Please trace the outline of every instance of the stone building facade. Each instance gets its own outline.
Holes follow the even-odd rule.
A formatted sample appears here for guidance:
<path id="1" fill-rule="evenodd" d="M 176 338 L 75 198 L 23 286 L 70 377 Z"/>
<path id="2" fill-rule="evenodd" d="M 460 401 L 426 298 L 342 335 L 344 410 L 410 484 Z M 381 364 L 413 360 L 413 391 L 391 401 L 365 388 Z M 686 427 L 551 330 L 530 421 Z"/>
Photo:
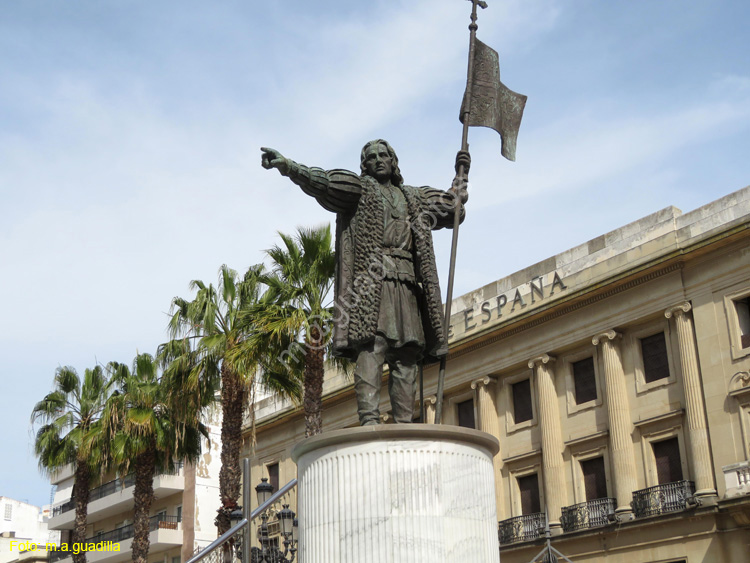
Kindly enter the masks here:
<path id="1" fill-rule="evenodd" d="M 502 563 L 527 563 L 540 551 L 549 535 L 553 546 L 572 560 L 616 563 L 747 562 L 750 544 L 750 187 L 688 213 L 669 207 L 462 296 L 454 300 L 443 422 L 478 428 L 499 438 L 501 448 L 494 461 Z M 256 408 L 257 448 L 252 456 L 254 481 L 263 475 L 282 485 L 297 474 L 289 452 L 305 433 L 300 408 L 269 396 Z M 324 431 L 357 425 L 352 379 L 332 372 L 324 385 Z M 434 422 L 437 365 L 425 369 L 426 423 Z M 388 401 L 384 391 L 381 412 L 386 412 Z M 285 502 L 296 503 L 293 491 Z"/>

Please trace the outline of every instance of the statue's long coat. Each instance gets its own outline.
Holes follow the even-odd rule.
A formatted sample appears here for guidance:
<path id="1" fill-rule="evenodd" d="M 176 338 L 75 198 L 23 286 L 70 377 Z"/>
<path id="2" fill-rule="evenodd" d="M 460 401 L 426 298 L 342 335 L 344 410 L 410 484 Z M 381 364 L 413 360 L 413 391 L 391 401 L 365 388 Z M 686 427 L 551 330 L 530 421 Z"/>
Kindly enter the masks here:
<path id="1" fill-rule="evenodd" d="M 370 176 L 359 176 L 350 171 L 309 168 L 293 163 L 289 177 L 328 210 L 336 212 L 336 244 L 337 266 L 335 281 L 334 352 L 338 355 L 354 359 L 361 348 L 374 339 L 378 321 L 382 283 L 384 205 L 378 183 Z M 454 199 L 451 193 L 426 187 L 419 188 L 402 185 L 400 188 L 406 199 L 413 243 L 412 250 L 416 281 L 421 290 L 419 298 L 420 314 L 425 335 L 425 356 L 431 360 L 447 352 L 442 303 L 431 230 L 453 225 Z"/>

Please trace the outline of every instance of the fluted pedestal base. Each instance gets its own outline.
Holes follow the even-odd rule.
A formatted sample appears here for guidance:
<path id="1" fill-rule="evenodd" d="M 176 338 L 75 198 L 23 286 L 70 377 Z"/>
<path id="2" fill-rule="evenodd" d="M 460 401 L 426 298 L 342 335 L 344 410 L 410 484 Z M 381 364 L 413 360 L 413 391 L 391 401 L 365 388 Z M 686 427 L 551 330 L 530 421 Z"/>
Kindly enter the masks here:
<path id="1" fill-rule="evenodd" d="M 295 447 L 292 454 L 298 466 L 299 557 L 302 563 L 436 563 L 462 561 L 477 563 L 500 563 L 492 458 L 499 448 L 498 441 L 489 434 L 457 427 L 414 424 L 371 426 L 330 432 L 306 439 Z"/>

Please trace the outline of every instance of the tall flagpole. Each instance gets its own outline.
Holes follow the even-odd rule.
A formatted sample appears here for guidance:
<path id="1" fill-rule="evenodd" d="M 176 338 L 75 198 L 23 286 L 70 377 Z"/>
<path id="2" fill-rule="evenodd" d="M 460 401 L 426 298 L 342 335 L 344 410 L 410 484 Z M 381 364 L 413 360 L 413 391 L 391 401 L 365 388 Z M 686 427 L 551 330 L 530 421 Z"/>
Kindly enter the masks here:
<path id="1" fill-rule="evenodd" d="M 481 0 L 470 0 L 472 4 L 471 22 L 469 26 L 470 34 L 466 93 L 465 97 L 466 103 L 462 109 L 463 125 L 461 151 L 468 151 L 468 134 L 469 122 L 468 115 L 470 111 L 472 96 L 474 55 L 477 25 L 477 7 L 486 8 L 488 4 Z M 456 193 L 450 264 L 445 311 L 445 318 L 444 327 L 447 343 L 450 324 L 451 310 L 460 220 L 461 201 L 458 193 Z M 447 358 L 447 353 L 441 357 L 439 370 L 436 403 L 435 424 L 442 424 L 442 409 Z M 457 172 L 458 177 L 462 177 L 465 171 L 461 163 Z"/>

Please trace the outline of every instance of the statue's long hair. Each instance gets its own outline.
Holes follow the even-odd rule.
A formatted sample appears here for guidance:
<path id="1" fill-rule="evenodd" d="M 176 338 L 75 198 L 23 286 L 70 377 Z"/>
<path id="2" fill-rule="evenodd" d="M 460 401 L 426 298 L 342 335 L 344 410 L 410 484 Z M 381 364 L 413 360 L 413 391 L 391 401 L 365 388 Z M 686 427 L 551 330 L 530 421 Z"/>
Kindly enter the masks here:
<path id="1" fill-rule="evenodd" d="M 393 162 L 393 167 L 392 174 L 390 179 L 392 184 L 395 186 L 399 186 L 403 185 L 403 179 L 398 164 L 398 158 L 394 150 L 387 141 L 380 139 L 375 139 L 365 144 L 361 152 L 361 162 L 360 166 L 361 170 L 361 175 L 363 176 L 367 175 L 365 164 L 366 152 L 371 146 L 381 144 L 385 146 Z"/>

